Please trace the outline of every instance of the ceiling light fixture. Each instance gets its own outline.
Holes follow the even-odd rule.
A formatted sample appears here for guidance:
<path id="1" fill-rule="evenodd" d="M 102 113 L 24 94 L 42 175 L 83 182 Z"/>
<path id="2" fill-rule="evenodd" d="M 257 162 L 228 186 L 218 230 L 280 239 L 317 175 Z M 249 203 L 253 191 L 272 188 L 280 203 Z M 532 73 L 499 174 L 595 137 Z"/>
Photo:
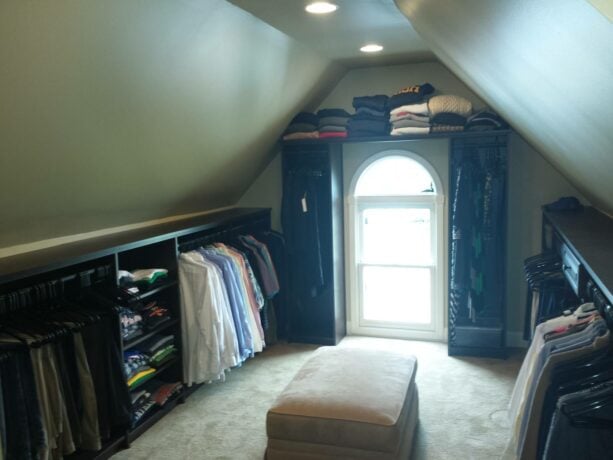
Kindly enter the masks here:
<path id="1" fill-rule="evenodd" d="M 360 50 L 361 51 L 365 53 L 374 53 L 383 50 L 383 46 L 376 44 L 368 44 L 366 45 L 361 47 Z"/>
<path id="2" fill-rule="evenodd" d="M 305 8 L 306 11 L 313 14 L 325 14 L 333 12 L 337 10 L 337 5 L 328 2 L 320 1 L 319 2 L 315 2 L 308 4 Z"/>

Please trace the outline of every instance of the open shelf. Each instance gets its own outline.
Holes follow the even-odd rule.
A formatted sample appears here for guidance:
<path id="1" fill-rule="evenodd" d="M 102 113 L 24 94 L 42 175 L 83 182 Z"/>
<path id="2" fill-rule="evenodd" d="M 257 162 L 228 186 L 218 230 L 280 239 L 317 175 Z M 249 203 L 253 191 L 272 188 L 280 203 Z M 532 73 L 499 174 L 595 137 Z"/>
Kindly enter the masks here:
<path id="1" fill-rule="evenodd" d="M 173 365 L 179 362 L 179 357 L 177 353 L 173 358 L 168 360 L 158 368 L 156 368 L 156 371 L 152 374 L 150 378 L 137 384 L 132 387 L 129 387 L 129 391 L 133 391 L 137 389 L 157 376 Z"/>
<path id="2" fill-rule="evenodd" d="M 140 343 L 150 338 L 154 335 L 163 331 L 179 323 L 179 319 L 173 318 L 168 321 L 149 331 L 133 339 L 124 341 L 124 349 L 126 350 L 134 347 Z"/>
<path id="3" fill-rule="evenodd" d="M 163 279 L 162 281 L 156 282 L 147 288 L 143 290 L 137 285 L 134 286 L 139 288 L 139 293 L 135 294 L 126 294 L 126 296 L 123 300 L 130 304 L 141 301 L 152 296 L 161 292 L 167 289 L 178 285 L 178 280 L 174 279 Z M 122 286 L 122 289 L 127 289 L 133 286 Z"/>
<path id="4" fill-rule="evenodd" d="M 182 401 L 184 389 L 170 399 L 162 406 L 157 406 L 148 414 L 143 417 L 136 426 L 129 431 L 127 435 L 127 442 L 130 443 L 132 442 L 141 435 L 149 428 L 173 409 L 176 405 Z"/>

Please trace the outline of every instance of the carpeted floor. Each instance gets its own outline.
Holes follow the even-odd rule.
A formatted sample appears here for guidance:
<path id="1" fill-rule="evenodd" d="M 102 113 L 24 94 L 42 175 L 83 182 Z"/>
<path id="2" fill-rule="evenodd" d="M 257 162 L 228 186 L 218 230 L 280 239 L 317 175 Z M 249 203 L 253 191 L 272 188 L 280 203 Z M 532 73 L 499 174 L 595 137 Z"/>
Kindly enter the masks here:
<path id="1" fill-rule="evenodd" d="M 225 382 L 202 387 L 189 397 L 186 404 L 180 405 L 133 443 L 132 447 L 115 455 L 115 460 L 197 459 L 262 460 L 266 444 L 265 419 L 267 409 L 316 347 L 302 344 L 277 344 L 231 372 Z M 406 348 L 418 357 L 417 381 L 420 400 L 420 416 L 412 458 L 416 460 L 472 459 L 487 460 L 499 458 L 505 446 L 507 433 L 505 407 L 521 363 L 522 353 L 516 353 L 506 360 L 448 357 L 446 345 L 442 343 L 379 339 L 360 337 L 347 337 L 339 346 L 348 347 Z"/>

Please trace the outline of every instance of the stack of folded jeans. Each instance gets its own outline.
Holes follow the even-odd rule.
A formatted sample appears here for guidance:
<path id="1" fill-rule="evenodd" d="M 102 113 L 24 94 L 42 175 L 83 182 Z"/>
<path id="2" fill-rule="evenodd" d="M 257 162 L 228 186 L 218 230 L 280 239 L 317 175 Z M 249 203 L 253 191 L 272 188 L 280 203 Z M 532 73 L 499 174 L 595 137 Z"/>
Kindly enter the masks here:
<path id="1" fill-rule="evenodd" d="M 319 119 L 319 138 L 347 138 L 347 124 L 350 117 L 349 113 L 342 109 L 333 108 L 331 109 L 323 109 L 318 111 L 317 115 Z"/>
<path id="2" fill-rule="evenodd" d="M 361 137 L 384 136 L 389 135 L 389 121 L 388 96 L 384 95 L 377 95 L 373 96 L 353 97 L 353 106 L 357 112 L 348 120 L 348 132 L 350 137 Z"/>

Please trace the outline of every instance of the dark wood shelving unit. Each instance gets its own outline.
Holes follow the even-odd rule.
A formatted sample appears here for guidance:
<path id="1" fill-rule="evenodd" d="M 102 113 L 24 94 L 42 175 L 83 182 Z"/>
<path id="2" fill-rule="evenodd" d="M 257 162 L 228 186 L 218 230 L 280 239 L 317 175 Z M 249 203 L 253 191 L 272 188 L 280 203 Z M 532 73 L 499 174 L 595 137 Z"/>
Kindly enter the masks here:
<path id="1" fill-rule="evenodd" d="M 128 445 L 130 444 L 163 417 L 176 407 L 176 405 L 182 403 L 183 389 L 180 393 L 174 396 L 169 400 L 163 406 L 154 408 L 151 413 L 145 415 L 139 423 L 129 431 L 125 438 Z"/>
<path id="2" fill-rule="evenodd" d="M 155 328 L 135 338 L 130 340 L 124 341 L 124 350 L 130 349 L 134 347 L 140 343 L 150 338 L 154 335 L 159 333 L 178 324 L 180 320 L 177 318 L 173 318 Z"/>
<path id="3" fill-rule="evenodd" d="M 139 291 L 139 293 L 124 297 L 123 301 L 132 304 L 144 300 L 165 290 L 172 287 L 177 286 L 179 280 L 173 279 L 168 279 L 155 283 L 149 287 L 149 289 Z M 128 288 L 133 286 L 125 287 L 123 288 Z"/>
<path id="4" fill-rule="evenodd" d="M 322 144 L 370 143 L 381 143 L 411 141 L 421 141 L 431 139 L 477 138 L 497 135 L 510 134 L 512 131 L 508 129 L 500 129 L 502 130 L 480 131 L 471 131 L 449 132 L 434 133 L 415 135 L 391 136 L 392 135 L 382 136 L 356 137 L 338 138 L 282 140 L 282 144 L 286 146 L 297 145 Z"/>
<path id="5" fill-rule="evenodd" d="M 180 245 L 204 238 L 213 237 L 235 231 L 270 229 L 270 208 L 232 208 L 195 217 L 116 234 L 84 240 L 0 259 L 0 296 L 33 286 L 42 280 L 57 280 L 71 273 L 74 280 L 84 273 L 90 273 L 105 267 L 107 298 L 101 299 L 110 309 L 120 305 L 128 307 L 139 301 L 153 299 L 159 295 L 164 301 L 164 307 L 170 310 L 171 320 L 131 340 L 122 341 L 119 329 L 116 339 L 121 350 L 134 347 L 157 333 L 174 331 L 177 353 L 157 368 L 152 377 L 130 389 L 135 390 L 163 373 L 171 381 L 182 381 L 182 345 L 180 333 L 180 302 L 177 276 L 178 258 Z M 201 386 L 195 385 L 189 388 L 185 387 L 163 406 L 155 409 L 134 428 L 121 433 L 116 433 L 97 451 L 79 451 L 65 458 L 73 460 L 107 459 L 133 441 Z M 117 295 L 117 270 L 122 269 L 130 270 L 149 267 L 163 267 L 169 270 L 167 279 L 161 280 L 132 298 Z"/>
<path id="6" fill-rule="evenodd" d="M 168 360 L 158 368 L 154 368 L 156 369 L 154 373 L 152 373 L 150 378 L 139 383 L 129 388 L 130 391 L 134 391 L 154 378 L 159 375 L 172 366 L 176 364 L 180 361 L 178 356 L 176 356 Z"/>
<path id="7" fill-rule="evenodd" d="M 606 298 L 609 304 L 613 305 L 613 219 L 592 207 L 586 207 L 581 210 L 573 211 L 543 211 L 543 227 L 551 226 L 554 230 L 557 237 L 570 248 L 581 264 L 581 268 L 594 283 Z M 580 298 L 586 296 L 585 282 L 578 289 Z"/>
<path id="8" fill-rule="evenodd" d="M 260 218 L 270 217 L 270 210 L 265 208 L 234 208 L 230 209 L 144 228 L 84 240 L 12 256 L 0 259 L 0 284 L 6 283 L 108 256 L 112 256 L 120 252 L 150 245 L 166 240 L 184 237 L 197 233 L 211 231 L 243 221 Z"/>

